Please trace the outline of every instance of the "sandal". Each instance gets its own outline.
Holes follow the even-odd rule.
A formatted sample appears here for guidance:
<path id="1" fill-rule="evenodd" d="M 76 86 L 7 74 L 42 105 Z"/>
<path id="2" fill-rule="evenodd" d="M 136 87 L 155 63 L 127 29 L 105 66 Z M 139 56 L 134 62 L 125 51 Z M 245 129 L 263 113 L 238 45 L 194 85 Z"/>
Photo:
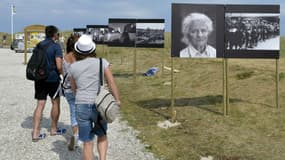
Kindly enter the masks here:
<path id="1" fill-rule="evenodd" d="M 38 141 L 43 139 L 47 136 L 46 135 L 45 133 L 40 133 L 37 138 L 33 138 L 32 136 L 32 142 L 38 142 Z"/>
<path id="2" fill-rule="evenodd" d="M 65 134 L 66 130 L 65 128 L 57 128 L 57 131 L 53 133 L 50 133 L 51 136 L 60 135 L 61 135 Z"/>

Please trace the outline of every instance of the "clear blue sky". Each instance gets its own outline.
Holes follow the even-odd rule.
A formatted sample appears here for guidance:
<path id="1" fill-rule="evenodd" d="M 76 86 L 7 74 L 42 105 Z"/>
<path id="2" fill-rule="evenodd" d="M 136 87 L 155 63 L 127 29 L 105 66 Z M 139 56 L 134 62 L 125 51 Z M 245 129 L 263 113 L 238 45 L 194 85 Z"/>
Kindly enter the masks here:
<path id="1" fill-rule="evenodd" d="M 171 31 L 171 3 L 197 3 L 197 0 L 0 0 L 0 32 L 11 32 L 11 3 L 15 4 L 16 8 L 16 14 L 14 17 L 14 32 L 21 32 L 25 26 L 36 24 L 48 25 L 51 24 L 55 25 L 61 30 L 71 30 L 75 28 L 85 27 L 89 24 L 104 25 L 108 25 L 108 18 L 148 18 L 152 19 L 154 18 L 165 19 L 166 23 L 166 31 Z M 204 4 L 280 4 L 281 34 L 285 35 L 284 25 L 285 27 L 285 0 L 206 0 L 201 2 Z"/>

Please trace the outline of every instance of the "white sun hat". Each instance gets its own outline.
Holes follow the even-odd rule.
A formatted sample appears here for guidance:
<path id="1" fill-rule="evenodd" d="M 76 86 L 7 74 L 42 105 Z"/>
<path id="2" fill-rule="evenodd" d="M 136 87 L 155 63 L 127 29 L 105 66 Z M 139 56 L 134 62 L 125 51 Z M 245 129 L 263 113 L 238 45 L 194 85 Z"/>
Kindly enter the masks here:
<path id="1" fill-rule="evenodd" d="M 83 36 L 82 34 L 76 43 L 75 43 L 74 47 L 75 51 L 81 54 L 88 55 L 86 54 L 94 53 L 92 52 L 96 49 L 96 45 L 93 41 L 91 37 L 91 36 L 83 34 Z"/>

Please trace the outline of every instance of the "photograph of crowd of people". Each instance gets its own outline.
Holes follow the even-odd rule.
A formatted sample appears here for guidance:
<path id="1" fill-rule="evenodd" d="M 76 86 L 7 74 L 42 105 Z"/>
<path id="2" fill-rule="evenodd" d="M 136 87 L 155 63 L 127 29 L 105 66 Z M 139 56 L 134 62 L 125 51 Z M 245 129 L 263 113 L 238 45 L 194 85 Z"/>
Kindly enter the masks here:
<path id="1" fill-rule="evenodd" d="M 73 35 L 81 36 L 81 35 L 86 33 L 86 28 L 74 28 L 73 31 Z"/>
<path id="2" fill-rule="evenodd" d="M 225 38 L 225 48 L 228 50 L 279 50 L 280 38 L 279 34 L 280 30 L 279 19 L 279 14 L 271 13 L 225 13 L 225 31 L 226 29 Z"/>
<path id="3" fill-rule="evenodd" d="M 124 47 L 129 46 L 135 46 L 136 32 L 136 19 L 109 19 L 108 32 L 106 38 L 106 42 L 111 46 L 119 46 Z"/>
<path id="4" fill-rule="evenodd" d="M 97 44 L 103 44 L 105 43 L 105 39 L 107 39 L 108 27 L 107 25 L 87 25 L 86 28 L 87 34 L 91 36 L 92 36 L 93 41 Z"/>
<path id="5" fill-rule="evenodd" d="M 164 36 L 165 28 L 164 19 L 159 20 L 155 20 L 153 19 L 151 20 L 138 20 L 136 24 L 136 47 L 146 47 L 159 48 L 163 48 L 164 46 Z"/>

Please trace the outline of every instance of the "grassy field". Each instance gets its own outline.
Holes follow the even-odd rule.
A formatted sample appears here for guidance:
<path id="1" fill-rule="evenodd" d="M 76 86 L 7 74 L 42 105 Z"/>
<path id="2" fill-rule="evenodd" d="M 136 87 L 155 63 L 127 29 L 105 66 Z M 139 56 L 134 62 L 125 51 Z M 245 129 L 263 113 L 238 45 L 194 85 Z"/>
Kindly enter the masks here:
<path id="1" fill-rule="evenodd" d="M 230 104 L 228 116 L 223 116 L 223 59 L 174 59 L 174 68 L 181 71 L 174 74 L 174 81 L 175 109 L 177 113 L 177 121 L 182 124 L 177 127 L 166 129 L 157 127 L 158 121 L 164 121 L 170 117 L 171 86 L 167 83 L 171 81 L 170 71 L 167 70 L 161 71 L 155 76 L 151 77 L 144 77 L 142 74 L 149 68 L 154 66 L 162 68 L 162 61 L 165 66 L 171 67 L 169 46 L 169 41 L 165 49 L 143 49 L 123 48 L 115 48 L 99 46 L 97 51 L 101 56 L 106 57 L 112 64 L 112 68 L 119 88 L 122 101 L 122 111 L 123 117 L 132 126 L 140 132 L 138 136 L 142 141 L 148 144 L 146 148 L 157 155 L 157 157 L 168 160 L 199 160 L 201 156 L 213 156 L 215 160 L 283 160 L 285 156 L 285 119 L 284 115 L 285 111 L 285 91 L 284 87 L 285 79 L 285 58 L 279 59 L 280 73 L 280 108 L 275 108 L 275 60 L 269 59 L 229 59 L 229 88 Z M 134 51 L 137 55 L 137 77 L 135 82 L 133 79 L 133 67 Z M 281 45 L 281 57 L 284 57 L 284 45 Z M 282 44 L 285 43 L 284 38 L 282 38 Z"/>
<path id="2" fill-rule="evenodd" d="M 157 123 L 166 120 L 170 118 L 171 90 L 169 83 L 171 80 L 170 71 L 166 70 L 161 71 L 163 66 L 171 67 L 170 48 L 170 42 L 168 41 L 165 49 L 152 49 L 116 48 L 98 45 L 97 52 L 99 56 L 106 57 L 112 64 L 112 68 L 119 89 L 122 102 L 122 115 L 124 120 L 127 120 L 130 125 L 139 131 L 138 138 L 147 144 L 146 148 L 153 153 L 159 158 L 167 160 L 199 160 L 201 156 L 213 156 L 215 160 L 285 160 L 285 90 L 284 86 L 285 82 L 285 37 L 281 38 L 281 57 L 279 61 L 280 72 L 279 91 L 280 108 L 275 108 L 275 60 L 271 59 L 229 59 L 229 88 L 230 104 L 228 117 L 223 115 L 223 59 L 174 59 L 174 68 L 181 72 L 174 74 L 174 82 L 175 108 L 177 115 L 177 121 L 181 123 L 179 126 L 167 129 L 158 128 Z M 160 69 L 157 75 L 149 78 L 142 75 L 148 68 L 156 66 Z M 134 55 L 135 51 L 137 55 L 137 77 L 134 82 L 133 67 Z M 70 32 L 64 32 L 65 36 Z M 169 33 L 165 36 L 169 39 Z"/>

